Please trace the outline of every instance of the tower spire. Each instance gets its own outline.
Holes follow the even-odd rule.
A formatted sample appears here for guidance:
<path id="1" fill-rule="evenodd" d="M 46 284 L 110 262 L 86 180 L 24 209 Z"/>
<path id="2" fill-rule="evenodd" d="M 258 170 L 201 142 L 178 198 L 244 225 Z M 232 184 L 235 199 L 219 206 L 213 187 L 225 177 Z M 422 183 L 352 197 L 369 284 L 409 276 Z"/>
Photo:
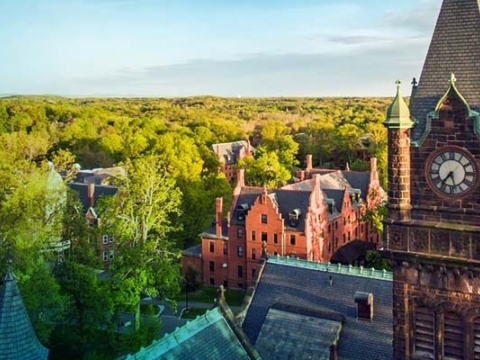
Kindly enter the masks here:
<path id="1" fill-rule="evenodd" d="M 3 279 L 3 287 L 0 294 L 0 359 L 19 359 L 46 360 L 48 357 L 49 350 L 40 343 L 35 333 L 16 282 L 16 278 L 12 270 L 9 264 L 7 272 Z"/>
<path id="2" fill-rule="evenodd" d="M 480 56 L 480 43 L 476 40 L 480 38 L 480 10 L 478 0 L 444 0 L 438 18 L 419 82 L 410 106 L 411 112 L 417 123 L 412 131 L 412 140 L 419 139 L 427 126 L 427 114 L 435 109 L 436 105 L 449 86 L 445 81 L 453 72 L 456 76 L 456 86 L 473 110 L 480 111 L 480 73 L 478 63 Z"/>

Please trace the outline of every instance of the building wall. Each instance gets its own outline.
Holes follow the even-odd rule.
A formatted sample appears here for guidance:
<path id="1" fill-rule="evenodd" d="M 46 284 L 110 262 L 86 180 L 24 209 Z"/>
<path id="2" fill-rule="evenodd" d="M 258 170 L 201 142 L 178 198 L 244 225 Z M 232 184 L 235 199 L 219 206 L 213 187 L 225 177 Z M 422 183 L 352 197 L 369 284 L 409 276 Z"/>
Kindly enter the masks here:
<path id="1" fill-rule="evenodd" d="M 228 241 L 220 239 L 208 238 L 202 238 L 202 258 L 204 259 L 202 269 L 203 279 L 203 283 L 216 286 L 223 285 L 225 280 L 228 280 L 227 276 L 228 254 L 225 253 L 225 245 L 228 245 Z"/>

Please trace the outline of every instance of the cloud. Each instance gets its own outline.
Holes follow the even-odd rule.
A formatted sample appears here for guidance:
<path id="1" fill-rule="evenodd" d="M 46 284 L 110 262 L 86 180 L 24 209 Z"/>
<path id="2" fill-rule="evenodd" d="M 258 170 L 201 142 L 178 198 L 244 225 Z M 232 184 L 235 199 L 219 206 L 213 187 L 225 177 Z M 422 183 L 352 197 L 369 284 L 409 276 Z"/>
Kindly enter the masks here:
<path id="1" fill-rule="evenodd" d="M 439 11 L 441 4 L 439 1 L 428 0 L 422 2 L 416 7 L 407 11 L 395 11 L 387 13 L 380 21 L 380 25 L 396 28 L 402 28 L 412 30 L 423 34 L 430 35 L 434 27 Z"/>
<path id="2" fill-rule="evenodd" d="M 66 83 L 72 84 L 71 88 L 64 92 L 77 95 L 160 96 L 190 96 L 195 95 L 248 96 L 391 96 L 394 92 L 394 81 L 400 77 L 407 85 L 413 76 L 418 76 L 427 44 L 420 42 L 406 42 L 401 45 L 376 50 L 366 49 L 349 53 L 335 54 L 257 54 L 245 56 L 236 60 L 214 60 L 204 59 L 194 60 L 179 64 L 147 67 L 139 70 L 123 69 L 108 77 L 72 79 Z M 417 54 L 418 62 L 412 61 L 412 54 Z"/>

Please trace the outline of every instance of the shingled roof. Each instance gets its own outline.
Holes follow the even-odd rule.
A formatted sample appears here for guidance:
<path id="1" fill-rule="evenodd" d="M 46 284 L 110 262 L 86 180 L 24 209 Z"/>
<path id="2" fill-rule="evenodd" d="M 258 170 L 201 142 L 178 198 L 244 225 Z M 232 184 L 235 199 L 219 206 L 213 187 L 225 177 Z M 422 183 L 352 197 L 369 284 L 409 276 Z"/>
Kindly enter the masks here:
<path id="1" fill-rule="evenodd" d="M 90 206 L 88 196 L 88 188 L 89 184 L 73 182 L 68 184 L 70 188 L 78 193 L 81 202 L 83 207 L 83 212 L 86 213 Z M 113 186 L 99 185 L 95 184 L 94 199 L 94 203 L 96 204 L 99 198 L 103 196 L 112 196 L 116 194 L 118 190 L 118 187 Z"/>
<path id="2" fill-rule="evenodd" d="M 412 131 L 412 138 L 415 140 L 420 138 L 426 128 L 426 118 L 428 113 L 435 110 L 437 103 L 447 90 L 449 86 L 449 76 L 453 72 L 457 79 L 456 86 L 467 102 L 472 110 L 480 111 L 480 13 L 478 0 L 444 0 L 437 22 L 415 95 L 411 102 L 411 115 L 416 119 L 417 123 Z"/>
<path id="3" fill-rule="evenodd" d="M 0 297 L 0 359 L 17 360 L 40 360 L 47 359 L 49 350 L 41 345 L 37 338 L 33 328 L 17 284 L 15 276 L 10 268 L 9 268 L 5 277 L 3 286 Z"/>
<path id="4" fill-rule="evenodd" d="M 149 347 L 143 348 L 135 354 L 127 356 L 126 360 L 149 360 L 172 359 L 250 359 L 252 358 L 239 340 L 218 306 L 205 314 L 196 318 L 172 333 L 167 335 L 161 339 L 153 342 Z"/>
<path id="5" fill-rule="evenodd" d="M 337 349 L 338 359 L 359 360 L 391 360 L 393 356 L 392 284 L 392 273 L 382 271 L 278 257 L 271 257 L 266 263 L 256 288 L 242 326 L 244 331 L 263 359 L 273 359 L 308 358 L 309 350 L 316 350 L 318 355 L 324 346 L 324 339 L 315 339 L 311 332 L 312 328 L 321 328 L 331 334 L 339 328 L 335 325 L 341 323 Z M 354 297 L 356 292 L 372 293 L 374 300 L 374 314 L 372 320 L 358 319 Z M 273 324 L 272 309 L 278 309 L 302 317 L 308 326 L 292 328 L 285 324 Z M 273 342 L 280 347 L 284 346 L 285 352 L 270 353 L 269 347 Z M 269 336 L 263 331 L 265 327 L 278 330 Z M 294 337 L 287 336 L 291 331 L 297 331 Z M 326 328 L 318 319 L 327 321 Z M 277 332 L 288 333 L 283 336 Z M 297 343 L 291 343 L 294 338 Z"/>

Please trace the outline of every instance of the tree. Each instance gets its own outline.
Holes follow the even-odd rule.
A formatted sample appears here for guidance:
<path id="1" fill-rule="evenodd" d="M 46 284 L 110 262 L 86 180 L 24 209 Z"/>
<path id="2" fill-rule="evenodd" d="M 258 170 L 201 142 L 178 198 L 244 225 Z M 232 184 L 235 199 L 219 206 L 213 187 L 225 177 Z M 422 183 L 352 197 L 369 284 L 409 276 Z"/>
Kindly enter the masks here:
<path id="1" fill-rule="evenodd" d="M 290 171 L 279 161 L 279 157 L 276 152 L 268 151 L 262 147 L 258 147 L 254 156 L 249 156 L 245 157 L 239 161 L 237 167 L 245 169 L 245 177 L 246 183 L 252 186 L 265 186 L 269 188 L 275 188 L 284 185 L 291 178 Z"/>
<path id="2" fill-rule="evenodd" d="M 164 164 L 154 155 L 132 161 L 127 162 L 126 167 L 128 176 L 119 180 L 119 190 L 116 195 L 105 199 L 101 205 L 99 213 L 102 220 L 102 227 L 106 228 L 109 233 L 115 234 L 117 245 L 117 254 L 112 265 L 111 289 L 117 302 L 116 313 L 126 310 L 134 310 L 136 315 L 136 327 L 140 327 L 139 318 L 140 297 L 142 293 L 153 297 L 158 295 L 162 297 L 172 299 L 180 290 L 180 274 L 178 264 L 180 253 L 168 235 L 176 229 L 171 222 L 171 216 L 179 214 L 181 194 L 175 183 L 174 179 L 163 172 Z"/>

